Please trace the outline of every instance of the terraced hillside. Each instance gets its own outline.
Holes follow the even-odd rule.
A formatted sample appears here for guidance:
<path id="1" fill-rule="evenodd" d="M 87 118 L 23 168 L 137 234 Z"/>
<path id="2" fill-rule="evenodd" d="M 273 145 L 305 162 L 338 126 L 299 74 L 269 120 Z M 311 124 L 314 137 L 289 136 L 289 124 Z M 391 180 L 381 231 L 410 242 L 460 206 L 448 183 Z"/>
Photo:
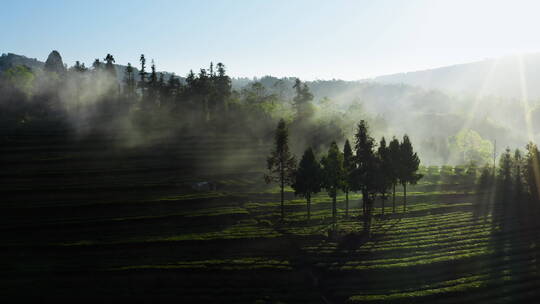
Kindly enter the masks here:
<path id="1" fill-rule="evenodd" d="M 40 300 L 53 298 L 61 301 L 140 300 L 171 300 L 183 302 L 272 303 L 411 302 L 468 302 L 481 303 L 532 302 L 538 298 L 537 232 L 522 228 L 515 218 L 496 219 L 491 214 L 478 215 L 474 212 L 477 195 L 457 185 L 420 185 L 410 192 L 407 212 L 403 212 L 399 203 L 395 215 L 388 201 L 383 216 L 380 203 L 376 208 L 373 234 L 370 239 L 356 239 L 352 243 L 341 237 L 328 236 L 331 224 L 331 199 L 323 193 L 313 199 L 311 222 L 306 221 L 305 202 L 287 192 L 286 221 L 279 223 L 279 195 L 276 188 L 263 185 L 262 170 L 269 147 L 240 138 L 180 138 L 174 141 L 155 142 L 150 146 L 122 147 L 114 140 L 93 139 L 75 142 L 49 136 L 5 137 L 1 150 L 1 262 L 2 274 L 0 296 L 12 300 Z M 362 227 L 358 195 L 352 195 L 352 217 L 345 218 L 343 196 L 339 197 L 339 231 L 359 231 Z M 215 189 L 192 189 L 195 182 L 211 182 Z"/>

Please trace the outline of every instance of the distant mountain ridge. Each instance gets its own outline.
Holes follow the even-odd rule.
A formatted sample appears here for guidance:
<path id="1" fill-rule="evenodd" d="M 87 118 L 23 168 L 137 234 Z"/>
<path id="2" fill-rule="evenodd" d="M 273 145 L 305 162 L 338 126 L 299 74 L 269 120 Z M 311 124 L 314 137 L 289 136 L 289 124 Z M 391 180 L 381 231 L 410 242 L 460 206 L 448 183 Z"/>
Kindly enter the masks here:
<path id="1" fill-rule="evenodd" d="M 540 82 L 540 53 L 530 53 L 532 54 L 515 55 L 437 68 L 425 70 L 387 75 L 375 77 L 371 81 L 388 84 L 402 84 L 416 86 L 426 89 L 436 89 L 448 92 L 480 97 L 485 96 L 495 96 L 503 98 L 516 99 L 526 98 L 535 100 L 540 98 L 540 86 L 536 85 Z"/>
<path id="2" fill-rule="evenodd" d="M 530 54 L 509 56 L 418 71 L 408 72 L 379 76 L 367 80 L 357 81 L 330 80 L 308 81 L 317 100 L 327 96 L 331 98 L 345 94 L 350 95 L 351 89 L 356 89 L 368 83 L 378 83 L 386 85 L 402 85 L 413 86 L 428 90 L 439 90 L 452 94 L 461 94 L 474 97 L 480 97 L 491 96 L 519 100 L 526 97 L 530 100 L 540 99 L 540 86 L 536 85 L 540 80 L 540 52 Z M 44 68 L 44 62 L 37 59 L 11 53 L 0 55 L 0 73 L 5 70 L 17 65 L 25 65 L 33 69 L 40 69 Z M 255 81 L 261 81 L 265 87 L 272 87 L 275 81 L 280 79 L 284 80 L 287 86 L 293 82 L 294 77 L 280 78 L 267 76 L 260 78 L 232 78 L 232 87 L 238 90 Z M 115 64 L 119 82 L 123 81 L 126 67 L 125 65 Z M 172 73 L 163 71 L 166 80 Z M 133 66 L 137 80 L 139 70 Z M 177 75 L 184 81 L 184 75 Z M 290 92 L 290 87 L 285 89 Z M 324 92 L 320 91 L 324 86 Z"/>

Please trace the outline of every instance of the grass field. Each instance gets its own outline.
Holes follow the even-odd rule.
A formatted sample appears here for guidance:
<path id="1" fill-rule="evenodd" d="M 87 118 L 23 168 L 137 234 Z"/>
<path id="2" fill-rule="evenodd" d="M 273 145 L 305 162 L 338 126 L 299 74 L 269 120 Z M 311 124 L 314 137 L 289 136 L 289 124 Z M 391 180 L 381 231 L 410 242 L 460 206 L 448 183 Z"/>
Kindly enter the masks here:
<path id="1" fill-rule="evenodd" d="M 61 301 L 140 300 L 173 300 L 181 302 L 284 303 L 396 302 L 401 303 L 492 303 L 533 302 L 539 297 L 540 280 L 537 271 L 537 242 L 540 236 L 534 231 L 521 229 L 516 225 L 500 230 L 490 214 L 478 218 L 473 212 L 476 195 L 456 185 L 419 185 L 408 194 L 408 211 L 403 213 L 399 194 L 397 213 L 392 215 L 391 201 L 386 203 L 385 217 L 377 204 L 372 238 L 355 248 L 346 248 L 327 235 L 331 225 L 331 199 L 323 193 L 313 199 L 312 220 L 307 223 L 305 202 L 288 191 L 286 195 L 286 220 L 279 223 L 279 195 L 277 187 L 263 185 L 262 170 L 269 147 L 238 138 L 184 138 L 177 144 L 155 142 L 152 147 L 120 148 L 114 140 L 87 140 L 75 143 L 52 136 L 34 136 L 3 138 L 1 181 L 1 278 L 0 298 L 15 300 L 41 300 L 54 298 Z M 338 196 L 339 230 L 358 231 L 362 228 L 358 194 L 351 195 L 352 217 L 344 218 L 344 196 Z M 189 185 L 201 181 L 212 181 L 218 185 L 214 191 L 194 191 Z M 234 159 L 223 157 L 235 153 Z"/>

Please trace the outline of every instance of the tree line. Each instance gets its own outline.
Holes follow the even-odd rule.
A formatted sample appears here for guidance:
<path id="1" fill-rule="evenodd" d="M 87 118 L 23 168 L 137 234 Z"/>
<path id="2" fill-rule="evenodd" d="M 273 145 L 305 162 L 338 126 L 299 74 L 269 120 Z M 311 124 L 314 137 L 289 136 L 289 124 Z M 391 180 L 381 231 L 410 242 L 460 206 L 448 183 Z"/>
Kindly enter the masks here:
<path id="1" fill-rule="evenodd" d="M 260 82 L 253 82 L 241 88 L 233 89 L 225 64 L 210 62 L 209 66 L 195 71 L 191 70 L 183 77 L 158 71 L 156 63 L 141 53 L 137 67 L 129 63 L 122 70 L 116 63 L 116 58 L 111 54 L 95 59 L 89 67 L 78 61 L 71 67 L 63 65 L 59 52 L 53 51 L 42 68 L 31 69 L 25 66 L 16 66 L 3 71 L 0 76 L 0 126 L 3 132 L 36 131 L 50 130 L 55 132 L 65 130 L 70 131 L 82 129 L 87 133 L 135 133 L 152 138 L 167 133 L 189 135 L 235 134 L 265 141 L 271 137 L 276 123 L 283 116 L 290 122 L 295 142 L 302 143 L 294 148 L 301 150 L 308 145 L 319 151 L 326 148 L 329 139 L 343 140 L 344 120 L 351 121 L 350 117 L 357 115 L 360 110 L 351 112 L 338 120 L 333 115 L 327 115 L 313 103 L 313 95 L 305 82 L 295 78 L 289 89 L 289 82 L 277 81 L 275 89 L 269 90 Z M 293 91 L 292 95 L 279 93 L 282 91 Z"/>
<path id="2" fill-rule="evenodd" d="M 406 196 L 408 184 L 415 184 L 423 176 L 418 173 L 420 161 L 407 135 L 404 135 L 401 143 L 395 136 L 387 146 L 386 139 L 382 137 L 377 147 L 374 139 L 370 136 L 367 122 L 363 119 L 358 123 L 354 137 L 354 147 L 350 144 L 349 139 L 345 140 L 342 152 L 335 141 L 331 143 L 326 154 L 318 160 L 312 148 L 308 147 L 304 152 L 298 164 L 289 147 L 289 133 L 285 120 L 281 119 L 278 124 L 274 137 L 274 145 L 270 155 L 267 159 L 268 173 L 264 175 L 267 183 L 275 182 L 279 184 L 280 192 L 280 203 L 281 219 L 284 220 L 284 190 L 286 186 L 291 186 L 294 190 L 296 195 L 305 197 L 307 205 L 307 219 L 311 218 L 311 200 L 312 196 L 324 189 L 332 199 L 332 218 L 336 223 L 337 213 L 337 195 L 340 190 L 345 193 L 345 216 L 349 217 L 349 192 L 358 192 L 362 194 L 362 212 L 365 231 L 370 231 L 375 199 L 379 197 L 383 205 L 383 215 L 385 202 L 392 193 L 392 211 L 396 212 L 395 194 L 397 185 L 401 185 L 403 189 L 403 210 L 406 211 Z"/>

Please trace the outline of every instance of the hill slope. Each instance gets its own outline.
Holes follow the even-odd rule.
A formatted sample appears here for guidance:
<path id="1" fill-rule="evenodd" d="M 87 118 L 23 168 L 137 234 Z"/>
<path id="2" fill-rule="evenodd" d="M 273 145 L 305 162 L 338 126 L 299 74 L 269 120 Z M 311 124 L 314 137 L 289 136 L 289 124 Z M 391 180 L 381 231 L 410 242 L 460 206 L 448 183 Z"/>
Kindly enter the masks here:
<path id="1" fill-rule="evenodd" d="M 472 94 L 472 96 L 484 96 L 491 95 L 506 98 L 519 98 L 526 97 L 537 100 L 540 96 L 540 87 L 535 85 L 540 79 L 540 53 L 533 54 L 517 55 L 485 60 L 476 62 L 443 67 L 427 70 L 380 76 L 372 80 L 376 82 L 392 84 L 404 84 L 422 87 L 426 89 L 438 89 L 458 93 Z"/>

